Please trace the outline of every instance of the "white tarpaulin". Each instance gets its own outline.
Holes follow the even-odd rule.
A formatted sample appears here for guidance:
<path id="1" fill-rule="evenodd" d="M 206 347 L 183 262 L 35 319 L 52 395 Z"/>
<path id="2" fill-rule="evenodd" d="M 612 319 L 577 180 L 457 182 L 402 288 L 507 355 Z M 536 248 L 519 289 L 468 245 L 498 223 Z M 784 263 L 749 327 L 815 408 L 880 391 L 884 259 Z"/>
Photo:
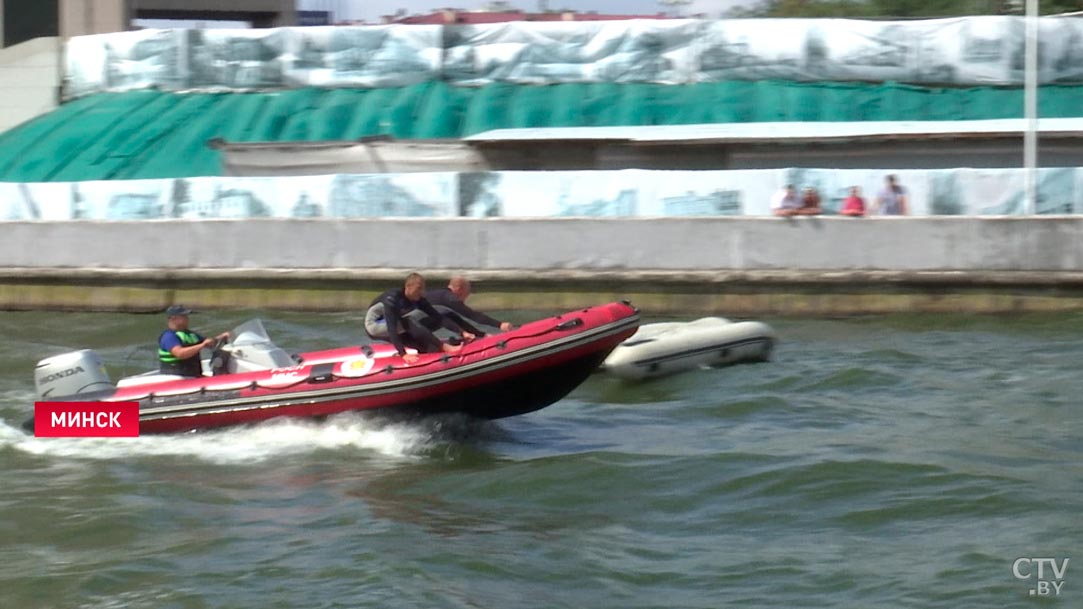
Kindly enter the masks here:
<path id="1" fill-rule="evenodd" d="M 978 16 L 947 19 L 904 21 L 875 21 L 840 19 L 637 20 L 568 22 L 518 22 L 472 25 L 430 25 L 337 26 L 256 30 L 148 30 L 71 38 L 67 48 L 67 96 L 78 96 L 96 91 L 156 87 L 173 90 L 196 88 L 395 87 L 435 80 L 474 86 L 495 82 L 530 84 L 580 83 L 691 83 L 723 80 L 888 81 L 932 85 L 1022 85 L 1023 73 L 1023 17 Z M 1083 20 L 1047 16 L 1039 21 L 1039 83 L 1077 83 L 1083 81 Z"/>
<path id="2" fill-rule="evenodd" d="M 563 82 L 652 82 L 672 84 L 691 82 L 695 71 L 695 41 L 702 32 L 704 22 L 691 20 L 631 20 L 627 21 L 561 22 L 513 22 L 497 24 L 447 26 L 444 76 L 456 84 L 477 85 L 495 81 L 541 84 Z"/>
<path id="3" fill-rule="evenodd" d="M 74 37 L 68 40 L 66 48 L 66 71 L 65 94 L 70 97 L 76 97 L 99 91 L 120 91 L 156 87 L 175 90 L 187 88 L 189 84 L 185 76 L 185 69 L 182 65 L 187 51 L 187 32 L 183 30 L 148 30 Z"/>
<path id="4" fill-rule="evenodd" d="M 728 20 L 708 23 L 699 54 L 699 80 L 752 79 L 769 78 L 812 81 L 894 81 L 923 84 L 972 85 L 1022 85 L 1023 53 L 1023 18 L 1003 16 L 978 16 L 961 18 L 897 22 L 836 19 L 762 20 Z M 1039 66 L 1040 82 L 1078 82 L 1083 74 L 1083 21 L 1061 18 L 1043 18 L 1040 23 L 1041 56 Z"/>
<path id="5" fill-rule="evenodd" d="M 439 78 L 442 56 L 440 26 L 417 25 L 408 27 L 387 26 L 295 28 L 289 29 L 288 44 L 289 59 L 285 69 L 288 85 L 295 86 L 338 87 L 397 87 L 429 81 Z"/>
<path id="6" fill-rule="evenodd" d="M 203 89 L 259 89 L 310 86 L 333 87 L 392 87 L 405 86 L 439 78 L 442 51 L 440 26 L 367 26 L 258 29 L 152 30 L 74 37 L 68 41 L 66 59 L 68 80 L 66 94 L 71 98 L 102 90 L 125 90 L 154 87 L 170 90 Z"/>

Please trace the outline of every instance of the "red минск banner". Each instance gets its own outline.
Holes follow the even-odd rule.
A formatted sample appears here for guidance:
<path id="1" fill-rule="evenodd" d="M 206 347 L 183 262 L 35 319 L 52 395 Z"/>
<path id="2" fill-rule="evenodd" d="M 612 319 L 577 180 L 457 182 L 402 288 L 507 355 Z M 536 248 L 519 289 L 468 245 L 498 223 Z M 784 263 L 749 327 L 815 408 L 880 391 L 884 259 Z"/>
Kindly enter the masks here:
<path id="1" fill-rule="evenodd" d="M 138 402 L 35 402 L 34 423 L 34 436 L 39 437 L 135 437 L 139 435 L 139 411 Z"/>

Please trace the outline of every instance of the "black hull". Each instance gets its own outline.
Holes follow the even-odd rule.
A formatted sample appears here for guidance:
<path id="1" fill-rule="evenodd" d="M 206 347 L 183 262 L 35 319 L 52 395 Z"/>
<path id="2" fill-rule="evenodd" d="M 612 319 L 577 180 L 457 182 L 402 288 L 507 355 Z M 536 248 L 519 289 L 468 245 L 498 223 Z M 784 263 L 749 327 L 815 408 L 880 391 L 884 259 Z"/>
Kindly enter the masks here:
<path id="1" fill-rule="evenodd" d="M 482 419 L 499 419 L 528 413 L 542 409 L 562 399 L 589 377 L 602 362 L 609 353 L 607 349 L 596 352 L 553 366 L 517 375 L 498 381 L 457 391 L 451 395 L 445 395 L 413 402 L 393 408 L 394 414 L 415 417 L 438 414 L 456 413 Z"/>

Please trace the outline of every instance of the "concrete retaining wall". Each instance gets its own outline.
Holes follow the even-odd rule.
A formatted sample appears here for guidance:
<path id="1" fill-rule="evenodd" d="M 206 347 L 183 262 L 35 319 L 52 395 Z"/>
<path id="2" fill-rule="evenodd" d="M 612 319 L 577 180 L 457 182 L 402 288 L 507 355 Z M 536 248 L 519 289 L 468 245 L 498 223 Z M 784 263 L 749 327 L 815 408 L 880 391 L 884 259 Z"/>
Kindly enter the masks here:
<path id="1" fill-rule="evenodd" d="M 35 39 L 0 50 L 0 133 L 35 117 L 57 108 L 57 94 L 60 83 L 60 42 L 57 37 Z"/>
<path id="2" fill-rule="evenodd" d="M 439 282 L 453 272 L 465 271 L 484 284 L 476 300 L 482 306 L 506 308 L 567 308 L 625 296 L 658 312 L 692 312 L 836 314 L 899 311 L 1006 311 L 1083 309 L 1083 217 L 981 218 L 946 217 L 851 219 L 833 218 L 498 219 L 290 220 L 0 223 L 0 307 L 156 310 L 178 300 L 198 306 L 337 310 L 362 308 L 373 293 L 398 282 L 408 270 L 420 270 Z"/>
<path id="3" fill-rule="evenodd" d="M 544 270 L 633 271 L 804 270 L 829 271 L 1083 271 L 1083 217 L 954 218 L 829 218 L 487 219 L 294 220 L 83 222 L 0 222 L 0 267 L 84 268 L 253 269 L 397 268 L 401 269 Z"/>

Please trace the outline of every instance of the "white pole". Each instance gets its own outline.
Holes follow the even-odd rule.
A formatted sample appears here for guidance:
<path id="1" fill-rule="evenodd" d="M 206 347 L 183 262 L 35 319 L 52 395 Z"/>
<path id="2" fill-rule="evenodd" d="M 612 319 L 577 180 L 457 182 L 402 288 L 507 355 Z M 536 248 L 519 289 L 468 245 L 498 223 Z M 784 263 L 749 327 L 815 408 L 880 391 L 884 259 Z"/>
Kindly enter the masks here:
<path id="1" fill-rule="evenodd" d="M 1026 126 L 1024 137 L 1024 169 L 1025 213 L 1032 215 L 1037 212 L 1037 172 L 1038 82 L 1038 56 L 1037 52 L 1038 36 L 1038 0 L 1026 0 L 1025 31 L 1024 111 Z"/>

